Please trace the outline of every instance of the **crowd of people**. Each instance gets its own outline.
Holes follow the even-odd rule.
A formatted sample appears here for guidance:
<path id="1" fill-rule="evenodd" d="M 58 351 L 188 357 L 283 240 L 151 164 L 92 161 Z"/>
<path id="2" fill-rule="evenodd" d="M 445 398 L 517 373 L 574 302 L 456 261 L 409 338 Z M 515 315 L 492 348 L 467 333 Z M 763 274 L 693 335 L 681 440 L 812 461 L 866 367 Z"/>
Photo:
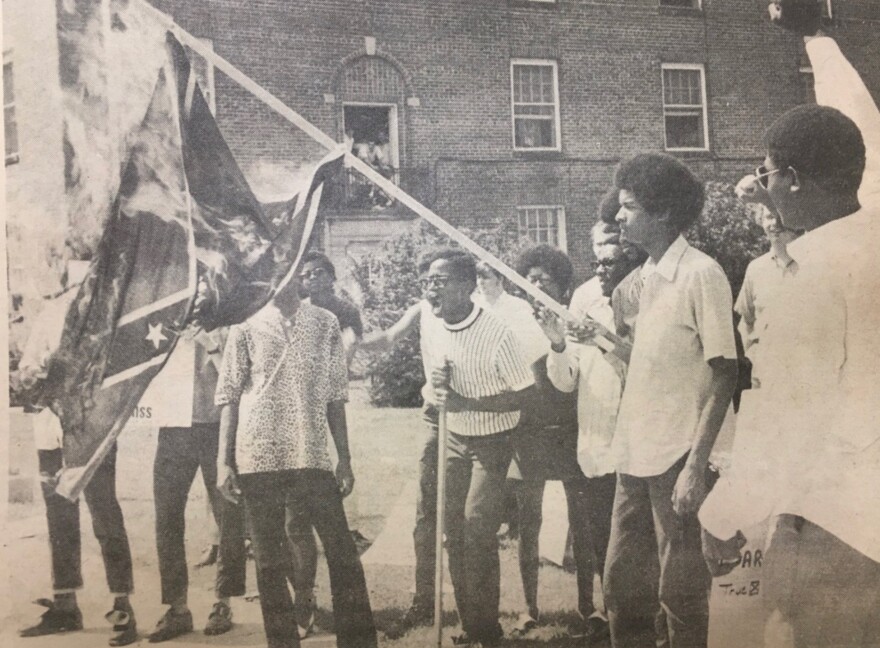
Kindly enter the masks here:
<path id="1" fill-rule="evenodd" d="M 797 647 L 880 647 L 880 520 L 875 498 L 880 489 L 880 418 L 875 391 L 880 365 L 880 309 L 872 302 L 880 287 L 873 257 L 880 219 L 880 112 L 855 70 L 820 28 L 817 2 L 771 2 L 773 21 L 803 36 L 815 77 L 818 104 L 797 107 L 777 119 L 765 135 L 766 158 L 736 189 L 741 200 L 761 205 L 770 252 L 752 261 L 735 302 L 723 268 L 684 238 L 704 207 L 704 186 L 684 163 L 666 154 L 642 153 L 620 162 L 591 232 L 595 277 L 575 288 L 573 264 L 563 251 L 543 243 L 521 252 L 515 271 L 558 303 L 569 303 L 570 321 L 539 302 L 509 295 L 498 272 L 459 248 L 426 250 L 419 267 L 423 296 L 390 329 L 363 334 L 357 310 L 332 292 L 335 270 L 326 255 L 309 253 L 298 280 L 280 286 L 265 309 L 231 330 L 184 339 L 172 358 L 194 377 L 192 409 L 160 429 L 154 472 L 157 548 L 165 614 L 148 638 L 158 643 L 192 631 L 184 547 L 184 508 L 196 471 L 201 468 L 220 530 L 215 603 L 204 632 L 218 635 L 232 628 L 230 598 L 245 594 L 246 535 L 252 543 L 265 633 L 270 648 L 296 647 L 314 626 L 317 531 L 329 566 L 337 646 L 374 647 L 378 640 L 364 574 L 342 503 L 355 486 L 346 426 L 347 366 L 355 347 L 379 354 L 416 329 L 424 368 L 424 413 L 415 526 L 415 596 L 394 634 L 433 622 L 440 417 L 446 434 L 445 545 L 461 629 L 454 646 L 495 646 L 502 640 L 498 536 L 510 487 L 515 503 L 524 605 L 512 633 L 521 636 L 540 623 L 538 543 L 545 483 L 555 479 L 564 485 L 577 579 L 578 621 L 570 631 L 588 646 L 609 637 L 612 647 L 700 648 L 708 645 L 710 580 L 739 566 L 746 532 L 762 522 L 770 526 L 763 576 L 769 618 Z M 59 435 L 50 433 L 40 455 L 52 553 L 54 598 L 38 624 L 22 631 L 24 637 L 82 629 L 75 591 L 81 587 L 78 507 L 53 493 L 52 478 L 60 467 Z M 114 597 L 110 646 L 136 641 L 130 551 L 114 488 L 113 452 L 85 491 Z M 709 459 L 732 399 L 741 390 L 730 468 L 719 472 Z M 39 374 L 44 342 L 23 363 Z M 593 599 L 595 573 L 601 577 L 604 610 Z"/>

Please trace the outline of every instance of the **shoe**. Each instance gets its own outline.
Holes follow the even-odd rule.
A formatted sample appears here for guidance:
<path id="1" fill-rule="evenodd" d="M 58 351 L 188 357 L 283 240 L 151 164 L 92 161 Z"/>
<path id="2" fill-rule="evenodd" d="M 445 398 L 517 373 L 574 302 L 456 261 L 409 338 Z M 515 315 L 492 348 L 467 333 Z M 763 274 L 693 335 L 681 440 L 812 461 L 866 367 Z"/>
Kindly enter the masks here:
<path id="1" fill-rule="evenodd" d="M 163 642 L 193 631 L 193 620 L 191 612 L 188 610 L 183 613 L 175 613 L 169 608 L 157 624 L 154 630 L 148 637 L 149 643 Z"/>
<path id="2" fill-rule="evenodd" d="M 528 613 L 521 613 L 519 616 L 515 625 L 511 632 L 512 635 L 516 637 L 523 637 L 531 630 L 538 626 L 538 620 Z"/>
<path id="3" fill-rule="evenodd" d="M 580 622 L 576 628 L 572 631 L 572 637 L 585 639 L 588 645 L 601 641 L 608 637 L 610 633 L 608 621 L 598 615 L 594 615 Z"/>
<path id="4" fill-rule="evenodd" d="M 452 642 L 454 646 L 466 646 L 470 648 L 490 648 L 499 645 L 503 636 L 503 632 L 500 625 L 497 625 L 491 636 L 480 637 L 479 639 L 471 636 L 466 632 L 462 632 L 462 634 L 452 636 Z"/>
<path id="5" fill-rule="evenodd" d="M 219 546 L 215 544 L 211 544 L 204 549 L 198 561 L 194 566 L 196 568 L 201 568 L 211 566 L 217 563 L 219 550 Z"/>
<path id="6" fill-rule="evenodd" d="M 82 615 L 80 610 L 77 606 L 72 610 L 60 610 L 51 599 L 39 599 L 33 602 L 48 609 L 42 614 L 38 623 L 19 631 L 19 636 L 23 638 L 43 636 L 47 635 L 79 630 L 83 629 Z"/>
<path id="7" fill-rule="evenodd" d="M 232 615 L 232 611 L 229 605 L 222 601 L 218 601 L 214 603 L 212 611 L 209 615 L 208 621 L 204 630 L 204 634 L 210 636 L 214 636 L 226 633 L 233 628 Z"/>
<path id="8" fill-rule="evenodd" d="M 113 633 L 108 641 L 109 646 L 125 646 L 134 643 L 138 638 L 136 622 L 133 611 L 130 608 L 126 610 L 118 609 L 113 609 L 105 615 L 105 619 L 112 624 Z"/>

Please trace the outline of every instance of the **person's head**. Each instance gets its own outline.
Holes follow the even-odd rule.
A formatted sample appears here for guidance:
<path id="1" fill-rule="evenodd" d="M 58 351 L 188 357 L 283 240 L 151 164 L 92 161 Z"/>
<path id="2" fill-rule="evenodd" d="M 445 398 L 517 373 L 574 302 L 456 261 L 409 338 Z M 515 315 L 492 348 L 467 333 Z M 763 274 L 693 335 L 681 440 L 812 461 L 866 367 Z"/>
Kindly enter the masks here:
<path id="1" fill-rule="evenodd" d="M 425 298 L 431 306 L 433 314 L 451 323 L 459 321 L 468 315 L 471 309 L 471 295 L 476 288 L 477 276 L 475 259 L 463 250 L 452 248 L 444 248 L 428 254 L 418 263 Z"/>
<path id="2" fill-rule="evenodd" d="M 517 259 L 515 264 L 517 272 L 557 301 L 562 301 L 568 296 L 573 276 L 573 268 L 569 257 L 561 250 L 547 244 L 539 244 L 523 251 Z"/>
<path id="3" fill-rule="evenodd" d="M 477 280 L 477 288 L 484 297 L 490 300 L 497 299 L 504 291 L 503 281 L 501 276 L 485 261 L 481 261 L 476 264 Z"/>
<path id="4" fill-rule="evenodd" d="M 603 220 L 598 220 L 593 226 L 590 231 L 591 242 L 594 256 L 596 256 L 597 249 L 601 246 L 607 244 L 615 244 L 620 242 L 620 225 L 615 221 L 610 223 Z M 617 204 L 617 198 L 615 195 L 615 204 Z M 615 209 L 615 217 L 617 211 Z"/>
<path id="5" fill-rule="evenodd" d="M 765 234 L 772 245 L 786 245 L 798 238 L 803 232 L 802 230 L 796 230 L 785 227 L 776 213 L 763 207 L 760 211 L 756 219 L 758 223 L 762 228 Z"/>
<path id="6" fill-rule="evenodd" d="M 620 208 L 619 199 L 619 189 L 613 188 L 604 194 L 600 202 L 597 215 L 599 222 L 617 226 L 616 219 L 617 214 Z"/>
<path id="7" fill-rule="evenodd" d="M 601 245 L 597 247 L 595 253 L 596 259 L 593 265 L 595 274 L 598 279 L 603 295 L 610 298 L 614 289 L 626 276 L 645 261 L 645 253 L 634 245 L 626 242 L 616 242 Z"/>
<path id="8" fill-rule="evenodd" d="M 858 206 L 858 192 L 865 166 L 865 147 L 863 138 L 855 123 L 838 110 L 826 106 L 804 105 L 790 110 L 777 119 L 767 131 L 764 138 L 767 152 L 763 165 L 756 172 L 758 179 L 766 189 L 785 226 L 792 229 L 812 229 L 831 219 L 845 215 Z"/>
<path id="9" fill-rule="evenodd" d="M 645 249 L 646 245 L 661 240 L 670 242 L 687 229 L 699 218 L 704 202 L 704 186 L 685 165 L 670 155 L 655 153 L 637 154 L 621 163 L 615 174 L 615 181 L 620 207 L 616 219 L 620 225 L 623 238 Z"/>
<path id="10" fill-rule="evenodd" d="M 323 295 L 331 292 L 336 278 L 334 265 L 326 255 L 313 249 L 304 256 L 302 269 L 299 276 L 304 291 L 310 296 Z"/>

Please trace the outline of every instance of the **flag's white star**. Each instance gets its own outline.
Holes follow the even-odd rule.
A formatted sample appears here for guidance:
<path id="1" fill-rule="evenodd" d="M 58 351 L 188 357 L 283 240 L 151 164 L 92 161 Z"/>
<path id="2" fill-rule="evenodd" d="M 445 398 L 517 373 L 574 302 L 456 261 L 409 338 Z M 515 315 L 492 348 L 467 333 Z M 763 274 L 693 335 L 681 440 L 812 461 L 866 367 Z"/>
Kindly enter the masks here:
<path id="1" fill-rule="evenodd" d="M 157 351 L 158 350 L 162 341 L 168 340 L 168 338 L 162 334 L 162 324 L 161 322 L 155 326 L 148 323 L 149 332 L 145 339 L 153 343 Z"/>

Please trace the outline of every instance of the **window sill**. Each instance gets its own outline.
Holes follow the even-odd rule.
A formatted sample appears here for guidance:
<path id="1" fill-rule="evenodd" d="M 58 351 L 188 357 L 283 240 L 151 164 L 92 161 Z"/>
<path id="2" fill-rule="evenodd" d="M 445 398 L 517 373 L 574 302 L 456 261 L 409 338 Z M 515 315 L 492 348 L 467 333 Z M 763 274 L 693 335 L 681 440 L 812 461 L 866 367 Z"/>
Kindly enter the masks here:
<path id="1" fill-rule="evenodd" d="M 6 156 L 5 161 L 5 166 L 8 166 L 16 164 L 20 162 L 20 158 L 19 154 L 14 154 L 12 155 Z"/>
<path id="2" fill-rule="evenodd" d="M 513 154 L 516 159 L 546 159 L 555 160 L 564 158 L 563 151 L 556 149 L 514 149 Z"/>
<path id="3" fill-rule="evenodd" d="M 713 156 L 711 149 L 666 149 L 665 153 L 676 157 L 692 159 L 699 159 L 712 158 Z"/>

